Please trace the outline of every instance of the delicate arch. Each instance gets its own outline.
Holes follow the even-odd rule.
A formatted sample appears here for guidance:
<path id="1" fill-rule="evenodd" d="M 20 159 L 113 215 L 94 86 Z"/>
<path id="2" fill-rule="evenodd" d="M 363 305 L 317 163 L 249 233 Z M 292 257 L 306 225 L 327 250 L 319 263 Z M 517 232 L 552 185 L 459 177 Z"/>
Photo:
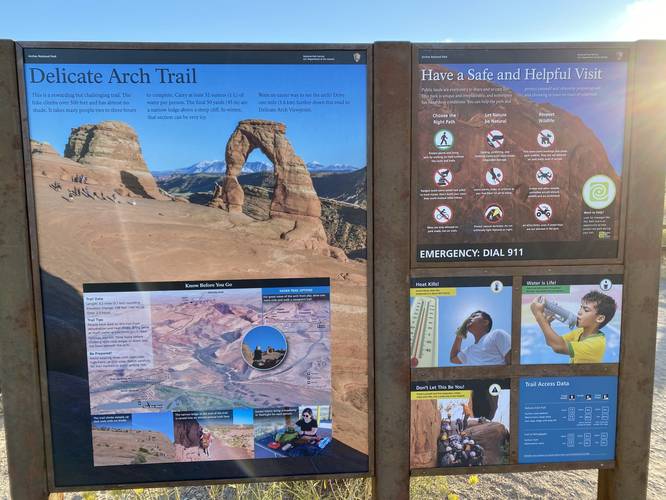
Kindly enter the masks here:
<path id="1" fill-rule="evenodd" d="M 238 177 L 251 152 L 258 147 L 273 164 L 275 180 L 274 192 L 270 207 L 270 216 L 304 216 L 320 218 L 321 206 L 306 165 L 296 153 L 285 135 L 286 125 L 273 121 L 252 119 L 240 121 L 227 143 L 225 152 L 226 174 L 219 190 L 224 206 L 230 211 L 241 212 L 244 199 L 244 193 L 238 181 Z"/>

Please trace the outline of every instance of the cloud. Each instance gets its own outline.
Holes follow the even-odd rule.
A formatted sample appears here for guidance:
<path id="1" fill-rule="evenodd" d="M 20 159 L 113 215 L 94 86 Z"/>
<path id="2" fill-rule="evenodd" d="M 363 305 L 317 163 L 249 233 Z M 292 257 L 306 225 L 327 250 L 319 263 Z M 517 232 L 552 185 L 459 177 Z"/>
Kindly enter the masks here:
<path id="1" fill-rule="evenodd" d="M 616 20 L 617 28 L 615 31 L 616 38 L 620 40 L 657 39 L 666 39 L 666 22 L 663 21 L 666 17 L 666 0 L 637 0 L 627 5 L 621 17 Z"/>

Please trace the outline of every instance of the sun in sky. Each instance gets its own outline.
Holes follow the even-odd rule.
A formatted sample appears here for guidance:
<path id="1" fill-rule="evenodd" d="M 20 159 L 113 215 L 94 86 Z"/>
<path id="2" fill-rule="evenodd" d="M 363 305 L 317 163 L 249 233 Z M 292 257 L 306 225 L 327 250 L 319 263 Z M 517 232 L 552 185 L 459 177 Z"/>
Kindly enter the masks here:
<path id="1" fill-rule="evenodd" d="M 666 39 L 666 0 L 638 0 L 628 4 L 623 13 L 617 20 L 618 26 L 616 31 L 617 35 L 615 39 L 624 40 L 649 39 Z"/>

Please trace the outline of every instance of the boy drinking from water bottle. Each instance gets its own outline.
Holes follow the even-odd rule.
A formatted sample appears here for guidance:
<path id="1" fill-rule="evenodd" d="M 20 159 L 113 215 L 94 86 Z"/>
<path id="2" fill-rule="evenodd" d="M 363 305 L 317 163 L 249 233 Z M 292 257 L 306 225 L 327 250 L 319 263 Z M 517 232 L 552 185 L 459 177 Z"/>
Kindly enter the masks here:
<path id="1" fill-rule="evenodd" d="M 570 363 L 576 364 L 583 363 L 601 363 L 604 357 L 606 346 L 605 334 L 600 330 L 613 319 L 617 307 L 616 302 L 612 297 L 597 291 L 590 291 L 582 297 L 580 307 L 577 315 L 576 328 L 564 335 L 558 335 L 550 325 L 555 316 L 545 308 L 545 297 L 541 296 L 535 298 L 530 305 L 531 311 L 544 335 L 545 340 L 549 347 L 556 353 L 570 356 Z"/>

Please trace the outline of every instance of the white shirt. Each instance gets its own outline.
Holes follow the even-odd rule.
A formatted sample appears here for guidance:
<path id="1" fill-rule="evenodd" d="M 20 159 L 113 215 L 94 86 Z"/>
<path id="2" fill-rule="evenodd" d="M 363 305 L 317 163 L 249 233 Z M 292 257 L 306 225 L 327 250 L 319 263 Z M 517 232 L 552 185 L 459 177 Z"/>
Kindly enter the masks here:
<path id="1" fill-rule="evenodd" d="M 511 338 L 508 333 L 500 329 L 496 329 L 486 334 L 476 343 L 470 345 L 465 348 L 460 350 L 457 355 L 462 364 L 473 365 L 506 365 L 505 357 L 511 348 Z"/>

